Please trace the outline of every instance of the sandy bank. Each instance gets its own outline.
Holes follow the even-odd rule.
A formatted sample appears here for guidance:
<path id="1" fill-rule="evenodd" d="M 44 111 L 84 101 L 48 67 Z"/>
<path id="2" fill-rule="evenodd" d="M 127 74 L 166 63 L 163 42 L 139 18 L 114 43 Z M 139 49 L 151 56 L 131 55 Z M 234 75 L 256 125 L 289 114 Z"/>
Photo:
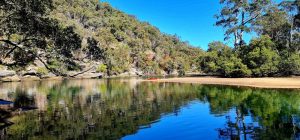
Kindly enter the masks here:
<path id="1" fill-rule="evenodd" d="M 170 82 L 189 83 L 194 83 L 210 85 L 222 85 L 241 86 L 253 87 L 262 88 L 287 88 L 300 89 L 300 77 L 282 78 L 224 78 L 206 77 L 188 77 L 184 78 L 173 78 L 163 79 L 153 80 L 151 81 L 153 82 Z M 152 80 L 146 80 L 144 81 L 150 81 Z"/>

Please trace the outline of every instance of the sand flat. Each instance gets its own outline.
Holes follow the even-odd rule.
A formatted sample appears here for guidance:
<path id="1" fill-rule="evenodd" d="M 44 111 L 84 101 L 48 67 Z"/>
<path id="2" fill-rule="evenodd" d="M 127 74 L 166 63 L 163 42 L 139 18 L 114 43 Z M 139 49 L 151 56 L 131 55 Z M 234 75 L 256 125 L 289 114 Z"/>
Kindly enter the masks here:
<path id="1" fill-rule="evenodd" d="M 143 81 L 162 82 L 169 82 L 188 83 L 194 83 L 210 85 L 222 85 L 241 86 L 251 87 L 264 88 L 277 88 L 296 89 L 300 89 L 300 77 L 277 78 L 225 78 L 207 77 L 187 77 L 183 78 L 169 78 L 165 79 L 149 80 L 145 80 Z"/>

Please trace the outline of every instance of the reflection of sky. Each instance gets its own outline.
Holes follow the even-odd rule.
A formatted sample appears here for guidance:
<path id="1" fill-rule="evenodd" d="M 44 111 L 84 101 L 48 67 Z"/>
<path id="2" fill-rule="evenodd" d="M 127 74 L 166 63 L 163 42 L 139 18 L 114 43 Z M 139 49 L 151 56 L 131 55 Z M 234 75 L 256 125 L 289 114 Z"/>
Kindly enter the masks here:
<path id="1" fill-rule="evenodd" d="M 0 99 L 16 102 L 17 107 L 24 107 L 27 109 L 32 109 L 36 106 L 37 110 L 26 112 L 29 114 L 17 115 L 13 119 L 16 123 L 8 128 L 12 130 L 23 127 L 25 131 L 7 131 L 11 134 L 4 134 L 6 135 L 27 137 L 30 135 L 37 137 L 42 136 L 46 138 L 52 134 L 53 129 L 40 129 L 54 126 L 58 130 L 56 136 L 63 137 L 73 138 L 73 135 L 78 136 L 83 134 L 87 127 L 96 123 L 96 127 L 86 135 L 86 138 L 92 138 L 96 136 L 105 136 L 114 138 L 126 135 L 123 139 L 154 139 L 219 139 L 219 130 L 226 130 L 229 126 L 226 121 L 229 115 L 232 124 L 236 122 L 236 113 L 235 106 L 237 105 L 246 110 L 252 110 L 246 114 L 253 116 L 244 116 L 244 121 L 249 131 L 257 127 L 256 136 L 272 136 L 275 138 L 280 135 L 285 135 L 280 138 L 290 138 L 294 135 L 299 138 L 299 100 L 300 95 L 298 90 L 266 90 L 245 88 L 235 88 L 224 86 L 198 86 L 191 84 L 163 83 L 144 83 L 126 82 L 126 80 L 84 80 L 52 81 L 16 83 L 0 83 Z M 57 122 L 56 113 L 67 117 L 61 117 Z M 269 125 L 259 124 L 252 119 L 263 122 Z M 43 118 L 39 114 L 40 112 L 46 113 Z M 243 126 L 242 121 L 239 121 L 239 127 Z M 173 113 L 169 113 L 170 109 L 174 109 Z M 28 96 L 28 92 L 35 93 Z M 130 134 L 134 131 L 138 132 L 135 134 Z M 243 133 L 239 136 L 243 139 Z M 147 123 L 150 125 L 140 124 L 142 123 Z M 65 135 L 70 132 L 72 135 Z M 30 131 L 26 130 L 37 128 Z M 196 98 L 202 101 L 194 100 Z M 161 116 L 157 115 L 162 112 Z"/>
<path id="2" fill-rule="evenodd" d="M 236 114 L 235 109 L 232 109 L 228 112 L 224 114 L 220 115 L 221 114 L 215 115 L 211 114 L 210 110 L 209 103 L 202 103 L 198 101 L 193 101 L 187 105 L 182 107 L 178 113 L 166 114 L 163 115 L 160 120 L 144 128 L 139 130 L 136 134 L 126 136 L 122 139 L 127 140 L 141 140 L 141 139 L 145 140 L 172 139 L 198 140 L 201 139 L 219 139 L 218 133 L 218 129 L 222 129 L 228 127 L 226 125 L 227 117 L 225 116 L 230 116 L 231 122 L 235 122 Z M 252 123 L 252 118 L 249 116 L 245 116 L 244 120 L 247 126 L 252 126 L 257 127 L 259 126 L 257 122 Z"/>

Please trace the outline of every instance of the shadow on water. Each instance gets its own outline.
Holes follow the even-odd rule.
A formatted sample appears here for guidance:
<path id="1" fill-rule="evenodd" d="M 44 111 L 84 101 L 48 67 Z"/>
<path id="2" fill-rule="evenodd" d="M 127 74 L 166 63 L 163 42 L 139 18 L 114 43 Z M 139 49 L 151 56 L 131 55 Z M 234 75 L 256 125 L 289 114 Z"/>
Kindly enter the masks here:
<path id="1" fill-rule="evenodd" d="M 152 129 L 152 124 L 160 124 L 162 118 L 167 118 L 171 115 L 180 116 L 183 108 L 188 105 L 192 108 L 191 102 L 197 101 L 202 104 L 208 104 L 209 113 L 203 116 L 198 116 L 200 119 L 211 115 L 217 118 L 222 118 L 221 127 L 203 126 L 212 129 L 218 139 L 291 139 L 300 138 L 300 95 L 298 90 L 280 90 L 264 89 L 242 88 L 223 86 L 207 86 L 191 84 L 169 83 L 156 83 L 146 82 L 140 83 L 133 79 L 112 79 L 108 80 L 81 80 L 59 81 L 50 81 L 23 83 L 8 83 L 0 84 L 0 104 L 0 127 L 0 133 L 1 139 L 101 139 L 120 139 L 125 136 L 138 134 L 140 130 Z M 207 134 L 199 130 L 198 136 Z M 188 121 L 188 118 L 181 121 Z M 184 125 L 180 126 L 189 128 Z"/>

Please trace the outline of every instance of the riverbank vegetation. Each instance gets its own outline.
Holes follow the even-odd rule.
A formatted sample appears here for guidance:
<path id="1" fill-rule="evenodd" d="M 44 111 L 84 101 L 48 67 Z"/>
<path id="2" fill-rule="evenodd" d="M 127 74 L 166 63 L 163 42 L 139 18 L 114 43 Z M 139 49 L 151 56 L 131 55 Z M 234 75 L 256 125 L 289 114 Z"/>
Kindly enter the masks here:
<path id="1" fill-rule="evenodd" d="M 30 0 L 26 1 L 18 0 L 14 1 L 10 0 L 5 0 L 0 2 L 0 9 L 1 20 L 0 33 L 1 57 L 0 65 L 8 66 L 11 69 L 20 71 L 37 60 L 41 61 L 49 71 L 57 75 L 66 76 L 70 76 L 67 71 L 83 71 L 92 67 L 96 71 L 100 71 L 109 76 L 130 72 L 142 73 L 146 75 L 157 74 L 170 74 L 178 71 L 183 74 L 185 73 L 181 71 L 193 71 L 197 70 L 196 59 L 201 54 L 202 50 L 193 47 L 186 42 L 181 41 L 179 37 L 175 35 L 169 35 L 161 32 L 155 27 L 146 22 L 141 22 L 131 15 L 126 14 L 113 8 L 107 3 L 96 0 L 75 0 L 69 1 L 53 0 Z"/>
<path id="2" fill-rule="evenodd" d="M 70 1 L 62 0 L 2 0 L 0 4 L 0 68 L 13 70 L 20 74 L 32 74 L 33 68 L 39 77 L 44 74 L 71 77 L 84 75 L 93 78 L 105 75 L 110 76 L 123 74 L 144 75 L 161 75 L 172 74 L 183 75 L 187 72 L 199 72 L 227 77 L 253 77 L 298 75 L 300 71 L 300 55 L 299 51 L 300 45 L 300 27 L 299 0 L 293 1 L 286 1 L 276 4 L 270 1 L 243 1 L 221 0 L 222 8 L 220 13 L 216 15 L 216 25 L 225 28 L 225 40 L 233 40 L 234 47 L 230 47 L 219 40 L 209 44 L 207 52 L 192 46 L 187 42 L 181 41 L 177 35 L 169 35 L 161 32 L 155 27 L 146 22 L 140 22 L 136 17 L 124 13 L 112 7 L 107 3 L 96 0 L 74 0 Z M 244 37 L 246 33 L 257 34 L 247 45 Z M 102 75 L 93 73 L 104 73 Z"/>
<path id="3" fill-rule="evenodd" d="M 221 42 L 218 41 L 210 43 L 207 52 L 202 56 L 198 60 L 201 69 L 207 73 L 211 73 L 227 77 L 246 77 L 251 76 L 255 77 L 276 76 L 281 76 L 298 75 L 300 72 L 300 55 L 299 51 L 300 45 L 300 1 L 285 1 L 278 4 L 275 4 L 270 1 L 245 1 L 220 0 L 223 7 L 220 13 L 216 16 L 217 20 L 216 25 L 225 28 L 225 41 L 233 37 L 234 44 L 234 48 L 231 48 Z M 252 38 L 249 44 L 246 44 L 244 34 L 247 33 L 257 34 L 257 37 Z"/>

